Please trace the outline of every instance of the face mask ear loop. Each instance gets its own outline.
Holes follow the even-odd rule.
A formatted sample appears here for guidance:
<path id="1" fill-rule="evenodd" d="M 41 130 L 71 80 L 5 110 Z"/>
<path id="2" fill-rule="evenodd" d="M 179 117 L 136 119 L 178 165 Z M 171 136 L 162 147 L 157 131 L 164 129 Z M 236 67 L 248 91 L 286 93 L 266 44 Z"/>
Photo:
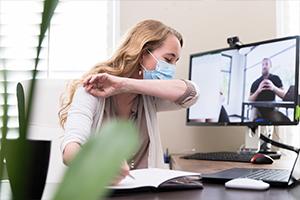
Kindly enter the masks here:
<path id="1" fill-rule="evenodd" d="M 150 70 L 146 70 L 148 69 L 140 62 L 140 64 L 141 68 L 145 71 L 149 71 Z M 147 49 L 147 50 L 149 53 L 151 52 Z"/>
<path id="2" fill-rule="evenodd" d="M 150 71 L 146 69 L 146 66 L 145 68 L 143 64 L 140 64 L 141 68 L 145 71 Z"/>
<path id="3" fill-rule="evenodd" d="M 160 61 L 147 49 L 147 50 L 152 57 L 158 62 Z"/>

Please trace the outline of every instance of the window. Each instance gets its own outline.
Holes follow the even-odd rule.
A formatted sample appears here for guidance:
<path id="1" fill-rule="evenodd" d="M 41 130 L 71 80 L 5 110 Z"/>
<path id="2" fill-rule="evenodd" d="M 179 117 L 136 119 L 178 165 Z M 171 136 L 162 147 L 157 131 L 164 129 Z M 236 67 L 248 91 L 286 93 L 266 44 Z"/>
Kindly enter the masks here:
<path id="1" fill-rule="evenodd" d="M 277 0 L 277 33 L 278 37 L 288 36 L 295 35 L 300 35 L 300 1 L 290 0 Z M 278 127 L 279 131 L 280 140 L 290 145 L 296 146 L 300 147 L 300 125 L 296 126 L 282 127 Z"/>
<path id="2" fill-rule="evenodd" d="M 117 24 L 116 11 L 118 1 L 102 0 L 60 0 L 54 15 L 49 29 L 43 42 L 38 69 L 38 78 L 78 78 L 85 72 L 97 63 L 106 59 L 114 46 L 114 42 L 118 29 L 114 26 Z M 7 70 L 8 79 L 9 107 L 9 120 L 8 124 L 9 128 L 9 132 L 16 133 L 18 127 L 16 101 L 15 95 L 16 85 L 18 81 L 32 78 L 30 72 L 34 67 L 34 61 L 36 54 L 36 48 L 38 44 L 38 39 L 43 8 L 43 0 L 0 0 L 0 71 Z M 0 115 L 3 115 L 3 85 L 1 84 L 0 92 L 1 94 L 0 104 L 1 106 Z M 2 76 L 0 81 L 3 83 Z"/>
<path id="3" fill-rule="evenodd" d="M 300 33 L 300 1 L 292 0 L 277 0 L 277 34 L 279 37 L 295 35 L 299 35 Z"/>
<path id="4" fill-rule="evenodd" d="M 104 60 L 108 54 L 107 49 L 110 44 L 108 44 L 110 33 L 107 31 L 109 27 L 107 1 L 97 1 L 93 0 L 87 1 L 68 1 L 60 3 L 57 8 L 55 16 L 53 17 L 50 29 L 49 52 L 49 63 L 48 67 L 49 77 L 69 77 L 71 78 L 79 76 L 98 62 Z"/>
<path id="5" fill-rule="evenodd" d="M 224 98 L 224 103 L 229 104 L 230 89 L 231 77 L 232 59 L 232 57 L 228 55 L 222 54 L 223 57 L 221 58 L 224 60 L 224 64 L 225 65 L 221 66 L 222 80 L 221 96 L 222 94 Z"/>

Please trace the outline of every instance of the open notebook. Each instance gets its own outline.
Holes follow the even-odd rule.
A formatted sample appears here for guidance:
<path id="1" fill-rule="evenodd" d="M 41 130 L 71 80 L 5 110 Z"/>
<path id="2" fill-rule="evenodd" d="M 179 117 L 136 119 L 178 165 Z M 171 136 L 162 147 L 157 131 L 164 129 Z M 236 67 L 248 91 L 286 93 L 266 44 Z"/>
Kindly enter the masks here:
<path id="1" fill-rule="evenodd" d="M 165 190 L 188 189 L 198 189 L 203 188 L 202 184 L 200 181 L 201 177 L 200 173 L 196 173 L 180 171 L 163 169 L 153 168 L 143 169 L 131 170 L 130 173 L 135 179 L 128 176 L 124 179 L 116 186 L 111 186 L 108 188 L 118 193 L 121 192 L 146 191 L 145 190 Z"/>

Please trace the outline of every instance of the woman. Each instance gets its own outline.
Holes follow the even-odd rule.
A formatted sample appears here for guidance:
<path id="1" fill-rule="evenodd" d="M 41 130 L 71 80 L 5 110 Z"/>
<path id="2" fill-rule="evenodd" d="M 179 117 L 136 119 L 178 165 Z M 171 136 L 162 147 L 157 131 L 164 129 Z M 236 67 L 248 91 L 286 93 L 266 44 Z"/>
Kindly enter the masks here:
<path id="1" fill-rule="evenodd" d="M 94 130 L 100 128 L 104 122 L 112 118 L 122 118 L 134 120 L 139 131 L 140 145 L 139 149 L 129 162 L 131 169 L 153 167 L 163 167 L 163 151 L 162 151 L 156 113 L 160 111 L 180 109 L 188 107 L 195 103 L 198 97 L 198 93 L 195 84 L 186 80 L 176 80 L 172 79 L 175 72 L 175 65 L 180 57 L 181 50 L 183 43 L 182 36 L 175 30 L 156 20 L 145 20 L 133 27 L 123 42 L 109 61 L 98 64 L 93 68 L 80 80 L 72 83 L 68 92 L 64 99 L 60 113 L 60 120 L 61 124 L 65 129 L 64 139 L 61 147 L 63 152 L 63 157 L 64 163 L 68 164 L 76 154 L 82 144 L 86 142 Z M 115 183 L 116 184 L 129 173 L 129 166 L 125 163 L 120 173 L 120 176 L 116 178 Z"/>

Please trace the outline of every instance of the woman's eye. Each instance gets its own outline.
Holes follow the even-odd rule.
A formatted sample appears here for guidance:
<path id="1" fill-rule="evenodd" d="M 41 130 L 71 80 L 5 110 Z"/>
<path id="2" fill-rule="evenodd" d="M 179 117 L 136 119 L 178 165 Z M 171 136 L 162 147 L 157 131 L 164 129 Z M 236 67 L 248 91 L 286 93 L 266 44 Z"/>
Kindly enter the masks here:
<path id="1" fill-rule="evenodd" d="M 171 63 L 172 60 L 167 58 L 165 58 L 165 61 L 169 63 Z"/>

